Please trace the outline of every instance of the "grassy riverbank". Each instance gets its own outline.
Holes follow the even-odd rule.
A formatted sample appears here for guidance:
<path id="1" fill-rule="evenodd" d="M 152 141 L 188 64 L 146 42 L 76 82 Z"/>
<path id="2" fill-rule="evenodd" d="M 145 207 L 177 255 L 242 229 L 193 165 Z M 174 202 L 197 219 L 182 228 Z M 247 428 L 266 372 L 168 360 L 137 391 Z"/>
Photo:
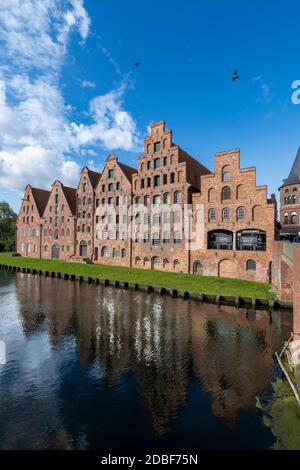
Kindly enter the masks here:
<path id="1" fill-rule="evenodd" d="M 248 297 L 259 299 L 267 299 L 272 297 L 269 284 L 253 282 L 243 280 L 198 276 L 176 273 L 171 273 L 114 266 L 98 265 L 89 265 L 77 263 L 73 263 L 56 260 L 44 260 L 29 258 L 13 257 L 7 253 L 0 253 L 0 264 L 5 264 L 22 268 L 27 268 L 39 270 L 45 270 L 53 272 L 59 272 L 63 274 L 72 274 L 95 278 L 121 281 L 146 285 L 150 285 L 154 287 L 170 288 L 188 292 L 229 296 Z"/>

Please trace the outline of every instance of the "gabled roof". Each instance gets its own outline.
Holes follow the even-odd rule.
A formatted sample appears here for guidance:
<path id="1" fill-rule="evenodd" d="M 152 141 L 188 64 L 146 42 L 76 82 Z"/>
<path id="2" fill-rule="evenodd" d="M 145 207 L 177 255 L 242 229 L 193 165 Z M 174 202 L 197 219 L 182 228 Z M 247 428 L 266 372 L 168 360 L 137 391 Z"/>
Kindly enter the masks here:
<path id="1" fill-rule="evenodd" d="M 118 162 L 119 167 L 120 167 L 127 178 L 131 183 L 133 173 L 134 174 L 137 173 L 137 170 L 133 168 L 122 163 Z"/>
<path id="2" fill-rule="evenodd" d="M 74 188 L 67 187 L 63 185 L 61 185 L 62 190 L 65 196 L 72 214 L 72 215 L 76 215 L 76 194 L 77 190 Z"/>
<path id="3" fill-rule="evenodd" d="M 93 187 L 94 188 L 95 188 L 101 176 L 101 174 L 95 171 L 89 170 L 88 168 L 88 172 L 91 183 Z"/>
<path id="4" fill-rule="evenodd" d="M 50 191 L 45 190 L 37 188 L 31 187 L 32 194 L 37 208 L 40 216 L 41 218 L 43 214 L 50 195 Z"/>

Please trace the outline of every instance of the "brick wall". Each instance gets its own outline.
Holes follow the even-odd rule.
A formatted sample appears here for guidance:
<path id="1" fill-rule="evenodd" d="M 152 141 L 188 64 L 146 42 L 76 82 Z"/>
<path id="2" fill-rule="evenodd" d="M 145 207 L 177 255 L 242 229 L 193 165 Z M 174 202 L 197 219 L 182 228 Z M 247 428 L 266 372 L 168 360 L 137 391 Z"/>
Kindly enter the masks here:
<path id="1" fill-rule="evenodd" d="M 216 154 L 214 174 L 201 177 L 201 193 L 193 194 L 194 232 L 202 229 L 202 246 L 191 252 L 191 261 L 193 272 L 201 262 L 202 266 L 200 274 L 262 281 L 267 282 L 269 278 L 269 268 L 272 257 L 271 252 L 275 234 L 275 212 L 276 208 L 274 200 L 267 200 L 267 186 L 256 186 L 256 172 L 255 168 L 240 169 L 240 155 L 239 149 Z M 260 232 L 265 239 L 265 249 L 259 246 L 252 250 L 238 242 L 241 231 L 244 237 L 251 237 L 252 231 L 256 233 Z M 213 248 L 214 244 L 210 242 L 216 234 L 221 232 L 233 238 L 229 250 L 217 245 Z M 198 221 L 197 211 L 201 207 L 201 217 L 204 217 L 204 222 L 199 229 L 196 225 Z M 248 265 L 251 260 L 253 265 Z M 225 197 L 225 187 L 227 192 Z"/>
<path id="2" fill-rule="evenodd" d="M 294 246 L 294 286 L 293 295 L 294 317 L 294 323 L 293 327 L 296 340 L 300 340 L 300 246 Z"/>

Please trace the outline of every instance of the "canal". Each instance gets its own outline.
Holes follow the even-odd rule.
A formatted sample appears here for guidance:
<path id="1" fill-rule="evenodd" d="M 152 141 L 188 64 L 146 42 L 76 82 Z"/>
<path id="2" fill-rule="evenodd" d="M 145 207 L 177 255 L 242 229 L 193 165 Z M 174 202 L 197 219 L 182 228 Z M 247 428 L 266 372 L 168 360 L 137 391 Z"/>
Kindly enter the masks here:
<path id="1" fill-rule="evenodd" d="M 138 451 L 187 451 L 206 449 L 269 449 L 273 443 L 272 433 L 263 424 L 261 411 L 255 407 L 255 397 L 267 398 L 272 391 L 271 382 L 277 372 L 273 357 L 274 351 L 279 351 L 291 333 L 291 313 L 258 311 L 205 304 L 140 292 L 0 271 L 0 339 L 6 343 L 6 363 L 0 366 L 0 449 L 82 449 Z"/>

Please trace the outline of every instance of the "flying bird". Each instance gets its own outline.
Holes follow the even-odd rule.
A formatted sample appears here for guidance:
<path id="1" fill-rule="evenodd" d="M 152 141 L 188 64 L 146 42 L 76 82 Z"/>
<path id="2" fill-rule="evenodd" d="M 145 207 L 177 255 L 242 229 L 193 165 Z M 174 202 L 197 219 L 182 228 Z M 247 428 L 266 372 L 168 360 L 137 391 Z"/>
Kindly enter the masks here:
<path id="1" fill-rule="evenodd" d="M 135 64 L 135 67 L 139 67 L 141 64 L 141 62 L 135 62 L 134 66 Z"/>
<path id="2" fill-rule="evenodd" d="M 238 74 L 238 72 L 236 69 L 233 73 L 232 77 L 232 81 L 234 82 L 240 78 Z"/>

